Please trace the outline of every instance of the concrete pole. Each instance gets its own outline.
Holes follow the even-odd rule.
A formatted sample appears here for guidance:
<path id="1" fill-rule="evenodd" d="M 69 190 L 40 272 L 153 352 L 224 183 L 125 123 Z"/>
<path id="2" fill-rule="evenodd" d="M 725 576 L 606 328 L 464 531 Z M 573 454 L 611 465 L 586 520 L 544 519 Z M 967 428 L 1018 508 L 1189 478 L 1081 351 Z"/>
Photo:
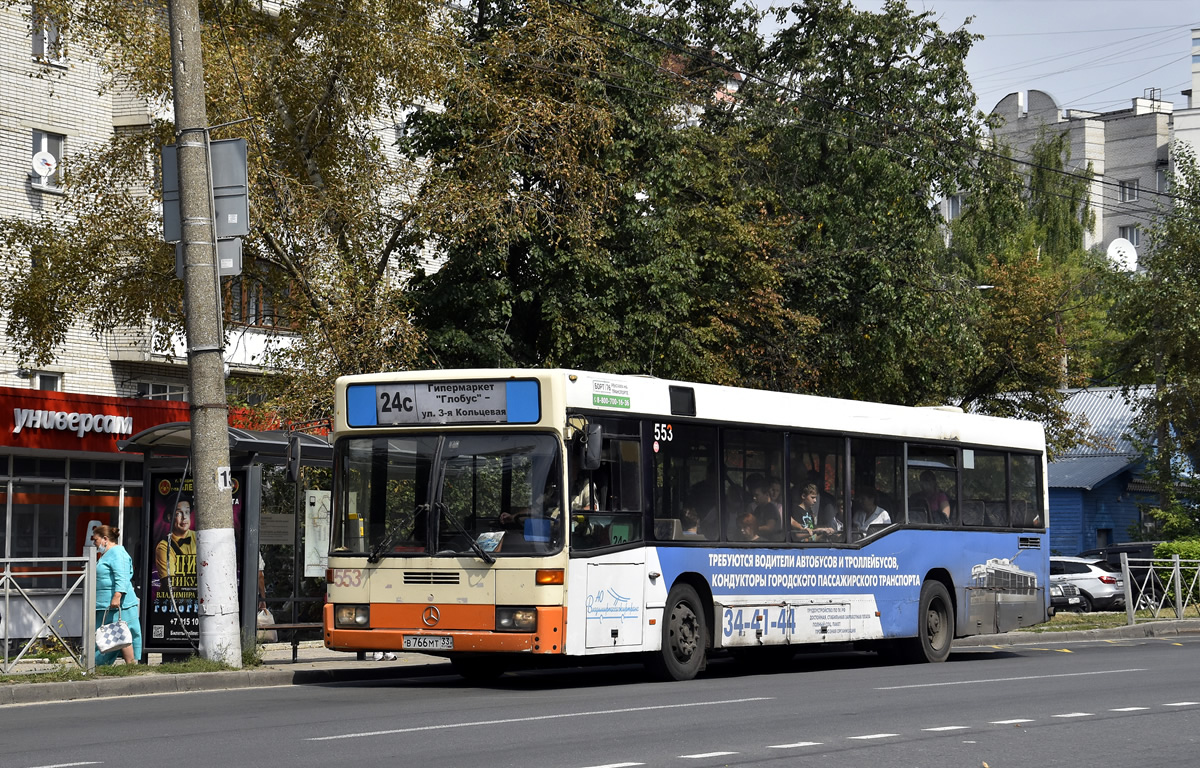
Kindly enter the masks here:
<path id="1" fill-rule="evenodd" d="M 174 112 L 178 140 L 177 153 L 182 240 L 185 268 L 185 308 L 189 367 L 195 516 L 197 535 L 197 563 L 199 626 L 199 649 L 201 657 L 241 668 L 241 646 L 235 546 L 227 424 L 227 409 L 220 324 L 219 285 L 207 145 L 208 139 L 198 0 L 168 0 L 172 60 Z"/>

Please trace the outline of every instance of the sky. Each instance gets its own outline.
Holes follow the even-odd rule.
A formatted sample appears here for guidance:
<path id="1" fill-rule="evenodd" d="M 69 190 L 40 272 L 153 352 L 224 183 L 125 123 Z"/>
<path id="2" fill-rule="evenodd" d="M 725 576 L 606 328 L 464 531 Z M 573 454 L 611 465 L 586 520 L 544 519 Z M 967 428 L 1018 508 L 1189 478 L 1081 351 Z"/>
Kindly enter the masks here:
<path id="1" fill-rule="evenodd" d="M 1131 98 L 1143 96 L 1148 88 L 1161 89 L 1161 99 L 1174 103 L 1177 110 L 1188 105 L 1180 91 L 1191 87 L 1191 28 L 1200 26 L 1200 3 L 1195 0 L 906 0 L 911 9 L 932 11 L 942 29 L 951 30 L 962 26 L 967 17 L 975 17 L 967 28 L 986 37 L 974 45 L 966 63 L 982 111 L 989 112 L 1008 93 L 1037 89 L 1049 93 L 1063 109 L 1070 108 L 1101 112 L 1129 107 Z M 859 9 L 879 11 L 883 0 L 852 0 Z"/>

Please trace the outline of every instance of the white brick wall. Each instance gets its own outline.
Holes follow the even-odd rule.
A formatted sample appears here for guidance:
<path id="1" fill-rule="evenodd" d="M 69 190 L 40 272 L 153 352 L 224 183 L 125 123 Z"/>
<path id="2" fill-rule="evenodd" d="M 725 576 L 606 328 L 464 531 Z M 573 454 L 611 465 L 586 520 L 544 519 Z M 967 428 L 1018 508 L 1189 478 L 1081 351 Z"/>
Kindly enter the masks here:
<path id="1" fill-rule="evenodd" d="M 72 45 L 70 58 L 61 67 L 41 65 L 33 60 L 26 7 L 0 9 L 0 125 L 0 211 L 5 216 L 34 217 L 41 211 L 51 211 L 57 196 L 32 188 L 30 162 L 34 129 L 66 135 L 66 155 L 108 140 L 116 125 L 129 126 L 147 123 L 148 109 L 123 89 L 102 89 L 101 70 L 95 61 L 87 59 L 80 48 Z M 83 326 L 72 329 L 53 363 L 38 370 L 61 374 L 63 390 L 98 395 L 130 396 L 136 380 L 186 382 L 186 368 L 181 364 L 142 364 L 111 361 L 108 344 L 96 338 Z M 21 377 L 12 340 L 5 334 L 0 350 L 0 386 L 32 387 L 36 379 Z M 23 268 L 27 255 L 0 254 L 6 270 Z M 0 316 L 1 329 L 8 319 Z"/>

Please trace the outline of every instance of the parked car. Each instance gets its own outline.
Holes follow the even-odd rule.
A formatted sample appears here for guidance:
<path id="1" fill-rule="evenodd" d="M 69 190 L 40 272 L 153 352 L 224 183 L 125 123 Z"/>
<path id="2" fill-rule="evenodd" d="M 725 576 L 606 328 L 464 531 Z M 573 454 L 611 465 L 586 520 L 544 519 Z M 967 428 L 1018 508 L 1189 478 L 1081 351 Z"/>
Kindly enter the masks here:
<path id="1" fill-rule="evenodd" d="M 1146 542 L 1126 542 L 1080 552 L 1079 557 L 1092 560 L 1099 559 L 1105 560 L 1119 572 L 1121 568 L 1121 553 L 1126 554 L 1129 559 L 1147 560 L 1153 558 L 1155 547 L 1162 542 L 1154 541 Z M 1135 562 L 1130 564 L 1130 585 L 1136 605 L 1140 606 L 1157 604 L 1164 589 L 1165 578 L 1152 573 L 1149 564 Z"/>
<path id="2" fill-rule="evenodd" d="M 1081 594 L 1081 610 L 1086 612 L 1093 610 L 1124 610 L 1124 585 L 1119 568 L 1114 568 L 1106 560 L 1076 557 L 1050 556 L 1050 578 L 1052 583 L 1070 583 L 1075 585 Z"/>
<path id="3" fill-rule="evenodd" d="M 1052 581 L 1050 585 L 1051 605 L 1054 612 L 1062 611 L 1077 612 L 1083 612 L 1083 599 L 1075 585 L 1069 582 L 1056 583 Z"/>

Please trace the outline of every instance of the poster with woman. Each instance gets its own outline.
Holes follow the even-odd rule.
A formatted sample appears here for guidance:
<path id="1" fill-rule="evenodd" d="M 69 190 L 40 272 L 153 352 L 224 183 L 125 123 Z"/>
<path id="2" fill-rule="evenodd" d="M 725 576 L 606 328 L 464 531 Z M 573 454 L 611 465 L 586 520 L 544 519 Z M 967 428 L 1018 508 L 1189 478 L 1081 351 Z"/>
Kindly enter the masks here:
<path id="1" fill-rule="evenodd" d="M 199 619 L 197 569 L 196 557 L 199 534 L 196 530 L 196 510 L 194 506 L 193 483 L 191 476 L 156 474 L 153 478 L 153 489 L 150 513 L 150 541 L 149 554 L 150 592 L 146 615 L 146 647 L 155 649 L 192 648 L 198 641 Z M 233 480 L 233 520 L 240 561 L 242 525 L 242 493 L 244 478 L 238 473 Z"/>

